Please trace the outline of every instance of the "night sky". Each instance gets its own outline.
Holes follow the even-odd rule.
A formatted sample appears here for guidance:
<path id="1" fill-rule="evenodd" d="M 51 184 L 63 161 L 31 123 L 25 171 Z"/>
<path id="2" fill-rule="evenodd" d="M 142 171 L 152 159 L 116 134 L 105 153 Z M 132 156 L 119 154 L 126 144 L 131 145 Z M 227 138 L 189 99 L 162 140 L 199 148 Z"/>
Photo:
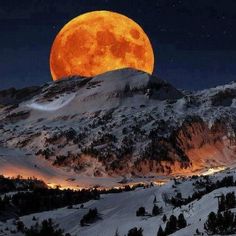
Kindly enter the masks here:
<path id="1" fill-rule="evenodd" d="M 170 82 L 179 88 L 195 90 L 226 83 L 236 79 L 236 0 L 230 0 L 62 0 L 0 0 L 0 89 L 12 87 L 22 87 L 42 84 L 51 80 L 49 65 L 49 56 L 52 43 L 59 30 L 71 19 L 85 12 L 96 10 L 111 10 L 125 15 L 139 23 L 151 40 L 155 55 L 155 65 L 154 74 Z"/>

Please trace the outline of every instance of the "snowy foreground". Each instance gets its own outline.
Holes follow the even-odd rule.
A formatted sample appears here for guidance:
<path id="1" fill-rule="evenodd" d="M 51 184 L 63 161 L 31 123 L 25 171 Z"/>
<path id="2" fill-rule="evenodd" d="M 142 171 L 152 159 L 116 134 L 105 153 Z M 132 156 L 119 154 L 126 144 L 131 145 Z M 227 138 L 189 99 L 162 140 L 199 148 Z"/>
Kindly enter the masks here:
<path id="1" fill-rule="evenodd" d="M 152 236 L 156 235 L 160 225 L 165 228 L 162 218 L 165 213 L 168 219 L 171 214 L 177 216 L 182 212 L 187 222 L 187 227 L 176 232 L 171 235 L 186 236 L 195 235 L 196 229 L 205 235 L 204 224 L 207 218 L 208 214 L 212 211 L 216 212 L 218 206 L 216 196 L 223 193 L 236 192 L 236 187 L 220 188 L 213 191 L 203 196 L 200 200 L 196 200 L 184 206 L 175 208 L 171 205 L 164 202 L 165 196 L 171 197 L 176 195 L 176 193 L 181 192 L 183 198 L 187 198 L 188 196 L 192 195 L 194 191 L 198 190 L 195 183 L 202 179 L 204 182 L 204 177 L 200 177 L 196 179 L 192 178 L 179 179 L 177 184 L 173 179 L 164 185 L 145 188 L 139 188 L 134 191 L 112 194 L 102 195 L 100 200 L 96 200 L 90 201 L 84 204 L 84 209 L 81 209 L 79 205 L 75 206 L 71 209 L 63 208 L 51 211 L 28 215 L 20 218 L 24 223 L 28 227 L 32 225 L 37 221 L 40 222 L 45 219 L 52 218 L 54 222 L 58 223 L 61 228 L 72 235 L 86 236 L 90 235 L 99 236 L 114 236 L 117 229 L 121 236 L 126 235 L 129 230 L 134 227 L 143 227 L 143 236 Z M 102 219 L 88 226 L 80 227 L 80 219 L 92 208 L 97 208 L 100 214 Z M 136 212 L 140 206 L 145 207 L 147 213 L 151 214 L 155 195 L 158 206 L 163 207 L 163 214 L 156 216 L 151 216 L 137 217 Z M 10 234 L 10 231 L 15 229 L 14 220 L 8 220 L 7 223 L 0 223 L 0 232 L 3 231 L 0 235 L 22 235 L 19 233 Z M 220 180 L 226 176 L 234 176 L 234 181 L 236 178 L 236 171 L 234 169 L 223 171 L 210 176 L 210 180 L 213 182 Z M 31 220 L 36 217 L 36 221 Z M 8 227 L 8 231 L 5 230 Z"/>

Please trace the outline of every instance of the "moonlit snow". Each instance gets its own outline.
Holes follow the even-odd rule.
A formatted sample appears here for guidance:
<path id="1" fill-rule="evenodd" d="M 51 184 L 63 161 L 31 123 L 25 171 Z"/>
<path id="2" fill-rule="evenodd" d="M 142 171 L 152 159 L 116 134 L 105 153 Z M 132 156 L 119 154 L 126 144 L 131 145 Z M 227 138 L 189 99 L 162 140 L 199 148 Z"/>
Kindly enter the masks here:
<path id="1" fill-rule="evenodd" d="M 54 99 L 53 101 L 45 103 L 32 102 L 32 103 L 26 105 L 27 107 L 38 110 L 45 111 L 55 111 L 60 109 L 64 107 L 70 103 L 75 97 L 75 93 L 71 93 L 73 94 L 64 94 L 60 97 L 58 99 Z"/>

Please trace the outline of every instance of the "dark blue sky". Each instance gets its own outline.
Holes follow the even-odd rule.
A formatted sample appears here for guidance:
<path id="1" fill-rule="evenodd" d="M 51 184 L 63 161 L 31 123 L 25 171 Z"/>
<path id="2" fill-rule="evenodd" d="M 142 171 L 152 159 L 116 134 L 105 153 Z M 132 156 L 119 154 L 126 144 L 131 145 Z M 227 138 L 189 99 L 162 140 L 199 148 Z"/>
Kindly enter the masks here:
<path id="1" fill-rule="evenodd" d="M 112 10 L 126 15 L 141 25 L 150 38 L 154 49 L 155 57 L 155 67 L 154 74 L 170 82 L 179 88 L 192 89 L 206 88 L 235 80 L 236 72 L 236 0 L 133 0 L 28 0 L 0 0 L 0 7 L 0 83 L 0 89 L 11 87 L 22 87 L 39 84 L 50 81 L 49 60 L 50 47 L 58 31 L 71 19 L 83 13 L 94 10 Z"/>

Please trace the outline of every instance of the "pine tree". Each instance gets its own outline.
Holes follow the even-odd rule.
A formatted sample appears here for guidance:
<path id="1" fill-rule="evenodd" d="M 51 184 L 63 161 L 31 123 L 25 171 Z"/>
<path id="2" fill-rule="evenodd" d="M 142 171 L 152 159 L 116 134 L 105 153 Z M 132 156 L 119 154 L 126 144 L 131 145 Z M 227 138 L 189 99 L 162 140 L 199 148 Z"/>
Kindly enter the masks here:
<path id="1" fill-rule="evenodd" d="M 119 236 L 119 233 L 117 228 L 114 236 Z"/>
<path id="2" fill-rule="evenodd" d="M 25 232 L 25 236 L 63 236 L 63 230 L 59 229 L 58 230 L 58 225 L 55 225 L 52 221 L 51 219 L 47 219 L 49 220 L 44 220 L 40 225 L 37 223 L 29 229 L 26 229 Z"/>
<path id="3" fill-rule="evenodd" d="M 234 234 L 235 236 L 236 230 L 236 218 L 235 214 L 230 211 L 225 211 L 223 214 L 219 212 L 216 214 L 212 212 L 208 215 L 208 218 L 204 226 L 208 234 L 221 234 L 219 235 Z"/>
<path id="4" fill-rule="evenodd" d="M 160 226 L 158 231 L 157 236 L 165 236 L 166 235 L 163 230 L 161 226 Z"/>
<path id="5" fill-rule="evenodd" d="M 145 214 L 145 208 L 144 207 L 140 207 L 136 212 L 136 216 L 144 216 Z"/>
<path id="6" fill-rule="evenodd" d="M 165 234 L 168 235 L 174 233 L 172 232 L 176 232 L 172 229 L 171 230 L 171 226 L 169 221 L 167 221 L 165 230 Z"/>
<path id="7" fill-rule="evenodd" d="M 225 201 L 226 209 L 230 209 L 235 207 L 236 203 L 235 197 L 235 193 L 233 192 L 226 194 Z"/>
<path id="8" fill-rule="evenodd" d="M 63 235 L 63 231 L 60 229 L 55 229 L 59 226 L 57 225 L 55 225 L 50 218 L 49 220 L 45 220 L 42 222 L 41 235 L 46 235 L 44 236 L 48 235 L 61 236 Z"/>
<path id="9" fill-rule="evenodd" d="M 141 228 L 138 230 L 135 226 L 135 228 L 130 229 L 128 233 L 128 236 L 143 236 L 143 229 Z"/>
<path id="10" fill-rule="evenodd" d="M 157 203 L 157 200 L 155 195 L 153 202 L 154 204 Z"/>
<path id="11" fill-rule="evenodd" d="M 167 221 L 165 232 L 167 235 L 170 234 L 174 233 L 177 229 L 177 218 L 173 215 L 171 215 L 168 222 Z"/>
<path id="12" fill-rule="evenodd" d="M 217 232 L 223 232 L 225 227 L 224 225 L 224 221 L 223 216 L 218 210 L 218 212 L 216 216 L 216 223 L 215 223 L 217 227 L 215 230 Z"/>
<path id="13" fill-rule="evenodd" d="M 178 222 L 177 222 L 179 230 L 180 229 L 185 228 L 187 225 L 187 223 L 185 219 L 183 214 L 181 213 L 178 217 Z"/>
<path id="14" fill-rule="evenodd" d="M 218 205 L 218 211 L 220 211 L 220 212 L 225 210 L 225 197 L 222 193 L 222 197 L 221 195 Z"/>
<path id="15" fill-rule="evenodd" d="M 233 213 L 230 211 L 225 211 L 223 215 L 223 222 L 221 224 L 223 223 L 223 233 L 227 233 L 230 234 L 228 233 L 232 234 L 235 233 L 236 229 L 235 224 L 234 226 L 235 221 L 235 217 L 234 213 Z"/>
<path id="16" fill-rule="evenodd" d="M 208 218 L 205 224 L 204 223 L 204 228 L 207 232 L 207 233 L 211 234 L 215 234 L 216 233 L 217 219 L 216 214 L 213 212 L 211 212 L 208 216 Z"/>
<path id="17" fill-rule="evenodd" d="M 25 226 L 23 222 L 22 221 L 18 221 L 16 227 L 17 227 L 17 231 L 20 232 L 24 232 Z"/>
<path id="18" fill-rule="evenodd" d="M 162 218 L 163 222 L 165 223 L 167 220 L 167 216 L 164 214 Z"/>
<path id="19" fill-rule="evenodd" d="M 152 214 L 153 216 L 157 216 L 157 215 L 161 214 L 162 210 L 162 208 L 160 208 L 156 205 L 155 204 L 152 210 Z"/>

